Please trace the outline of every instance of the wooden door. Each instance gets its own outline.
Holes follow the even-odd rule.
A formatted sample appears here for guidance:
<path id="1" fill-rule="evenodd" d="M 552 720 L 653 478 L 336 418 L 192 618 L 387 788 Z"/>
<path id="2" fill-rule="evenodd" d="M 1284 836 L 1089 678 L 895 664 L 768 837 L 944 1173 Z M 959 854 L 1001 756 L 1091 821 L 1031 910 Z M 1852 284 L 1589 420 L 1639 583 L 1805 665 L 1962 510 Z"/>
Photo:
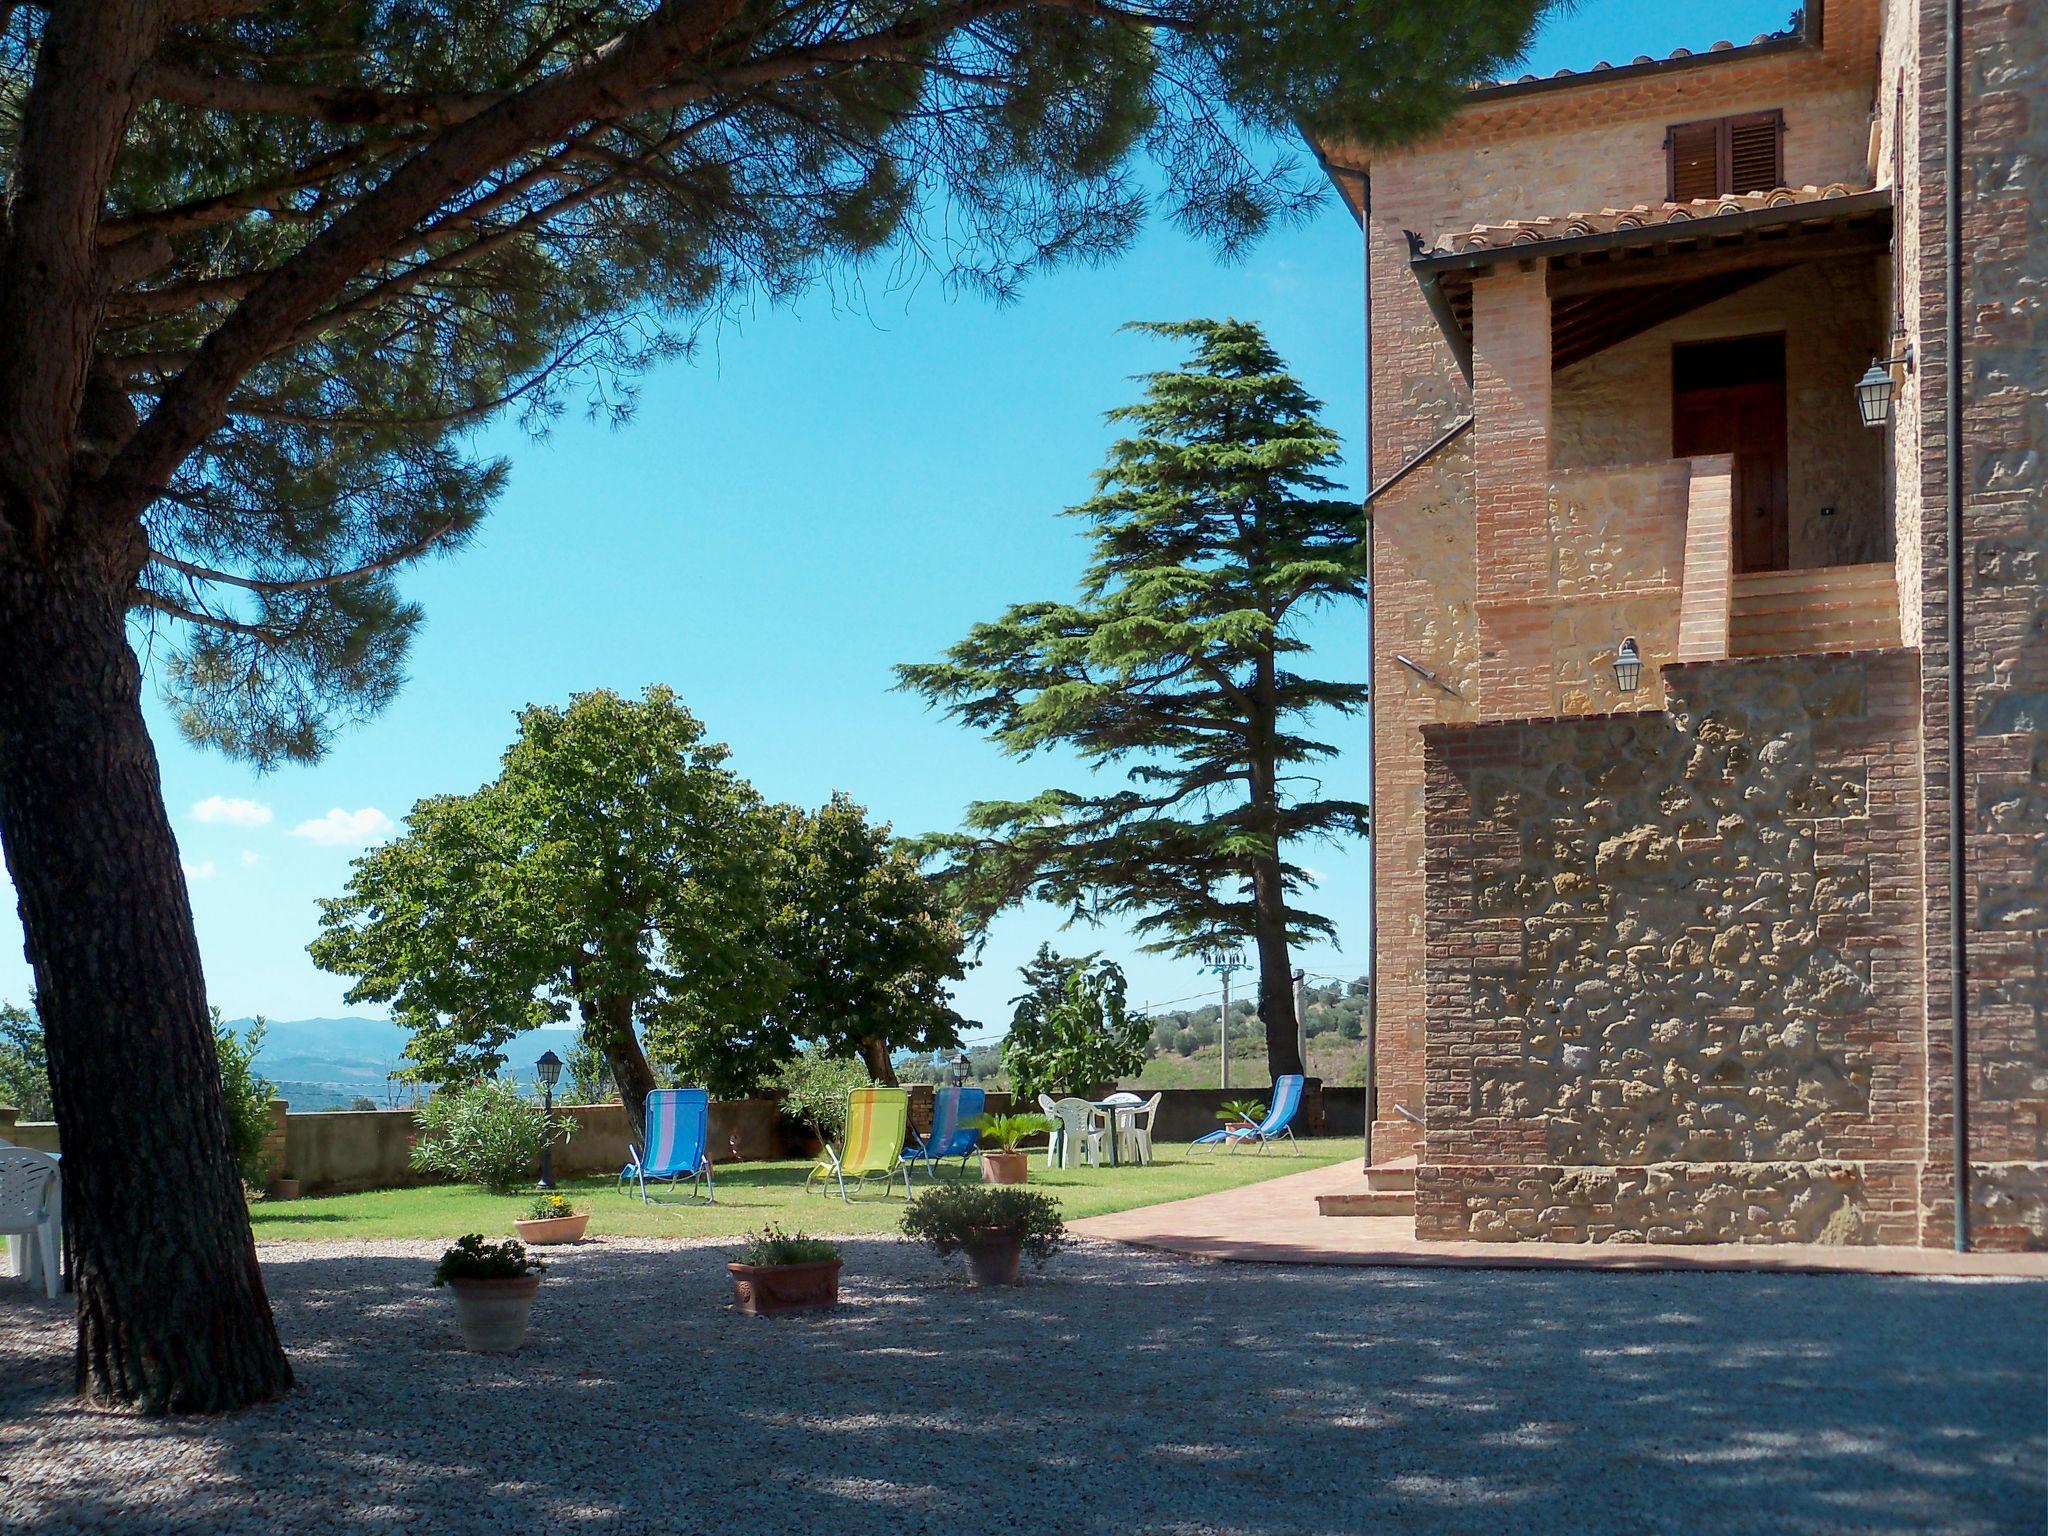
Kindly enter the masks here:
<path id="1" fill-rule="evenodd" d="M 1788 466 L 1786 397 L 1781 337 L 1678 349 L 1674 380 L 1673 455 L 1678 458 L 1728 453 L 1733 459 L 1734 566 L 1739 573 L 1789 568 Z"/>

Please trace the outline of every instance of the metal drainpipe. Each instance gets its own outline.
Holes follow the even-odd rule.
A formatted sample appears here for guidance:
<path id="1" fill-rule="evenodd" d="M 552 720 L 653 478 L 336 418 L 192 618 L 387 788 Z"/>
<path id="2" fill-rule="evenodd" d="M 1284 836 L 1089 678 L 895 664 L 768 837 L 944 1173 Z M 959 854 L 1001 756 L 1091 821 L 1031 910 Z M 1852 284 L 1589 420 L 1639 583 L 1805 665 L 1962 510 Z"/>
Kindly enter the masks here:
<path id="1" fill-rule="evenodd" d="M 1377 874 L 1378 809 L 1376 736 L 1377 716 L 1375 622 L 1377 603 L 1374 560 L 1375 518 L 1368 499 L 1373 482 L 1372 435 L 1372 296 L 1371 291 L 1370 174 L 1361 175 L 1361 225 L 1363 232 L 1364 319 L 1368 356 L 1368 394 L 1363 453 L 1365 572 L 1367 597 L 1365 646 L 1367 663 L 1369 720 L 1365 746 L 1368 808 L 1368 940 L 1367 945 L 1368 987 L 1364 1034 L 1365 1054 L 1363 1074 L 1367 1090 L 1364 1119 L 1363 1166 L 1370 1169 L 1373 1161 L 1373 1122 L 1376 1098 L 1376 1054 L 1379 884 Z"/>
<path id="2" fill-rule="evenodd" d="M 1948 725 L 1949 902 L 1951 1043 L 1953 1077 L 1954 1247 L 1959 1252 L 1970 1251 L 1970 1211 L 1967 978 L 1963 659 L 1963 490 L 1961 264 L 1961 60 L 1963 28 L 1960 0 L 1947 0 L 1944 122 L 1945 481 L 1946 498 Z"/>

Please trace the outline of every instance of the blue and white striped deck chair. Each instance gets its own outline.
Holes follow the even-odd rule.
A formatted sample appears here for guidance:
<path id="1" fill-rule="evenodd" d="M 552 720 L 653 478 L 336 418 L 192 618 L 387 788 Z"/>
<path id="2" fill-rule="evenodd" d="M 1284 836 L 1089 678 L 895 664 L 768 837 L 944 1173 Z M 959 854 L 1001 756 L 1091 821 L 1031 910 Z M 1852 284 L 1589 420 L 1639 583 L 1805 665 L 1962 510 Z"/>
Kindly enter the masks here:
<path id="1" fill-rule="evenodd" d="M 943 1087 L 935 1091 L 932 1131 L 928 1137 L 919 1138 L 912 1132 L 912 1144 L 903 1151 L 901 1160 L 907 1164 L 923 1164 L 934 1179 L 938 1161 L 955 1156 L 962 1158 L 962 1168 L 977 1149 L 979 1132 L 975 1124 L 984 1112 L 986 1091 L 978 1087 Z"/>
<path id="2" fill-rule="evenodd" d="M 618 1176 L 621 1185 L 633 1180 L 643 1201 L 648 1199 L 646 1185 L 649 1180 L 668 1180 L 672 1189 L 679 1179 L 701 1184 L 706 1203 L 713 1201 L 713 1165 L 707 1153 L 709 1094 L 705 1088 L 649 1090 L 645 1102 L 646 1153 L 638 1145 L 629 1147 L 630 1160 Z"/>
<path id="3" fill-rule="evenodd" d="M 1284 1074 L 1274 1083 L 1272 1104 L 1258 1126 L 1226 1126 L 1197 1138 L 1191 1145 L 1224 1144 L 1232 1150 L 1245 1143 L 1256 1143 L 1262 1152 L 1267 1144 L 1284 1136 L 1292 1144 L 1297 1144 L 1290 1126 L 1299 1109 L 1305 1081 L 1303 1074 Z"/>

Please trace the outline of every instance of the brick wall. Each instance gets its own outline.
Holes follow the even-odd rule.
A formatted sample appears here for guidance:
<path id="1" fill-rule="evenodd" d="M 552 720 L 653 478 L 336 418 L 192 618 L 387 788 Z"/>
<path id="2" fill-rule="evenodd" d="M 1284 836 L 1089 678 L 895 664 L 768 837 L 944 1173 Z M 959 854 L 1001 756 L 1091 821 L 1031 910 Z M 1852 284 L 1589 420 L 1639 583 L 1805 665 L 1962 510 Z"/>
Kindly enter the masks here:
<path id="1" fill-rule="evenodd" d="M 2048 1247 L 2048 492 L 2042 296 L 2048 289 L 2048 247 L 2040 169 L 2047 162 L 2048 16 L 2040 6 L 1963 0 L 1963 347 L 1963 587 L 1965 760 L 1963 764 L 1970 1022 L 1970 1141 L 1975 1238 L 1986 1247 Z M 1945 340 L 1942 121 L 1945 34 L 1940 3 L 1926 3 L 1911 45 L 1920 70 L 1907 98 L 1916 175 L 1903 231 L 1916 280 L 1910 331 L 1921 360 L 1895 439 L 1902 475 L 1918 469 L 1919 627 L 1928 671 L 1922 729 L 1927 803 L 1929 1163 L 1924 1189 L 1924 1240 L 1943 1244 L 1952 1238 L 1952 1058 L 1949 1045 L 1948 717 L 1945 393 L 1950 362 Z"/>
<path id="2" fill-rule="evenodd" d="M 1916 657 L 1897 651 L 1671 666 L 1669 712 L 1428 727 L 1426 1131 L 1418 1187 L 1418 1231 L 1427 1238 L 1913 1242 L 1924 1125 Z"/>

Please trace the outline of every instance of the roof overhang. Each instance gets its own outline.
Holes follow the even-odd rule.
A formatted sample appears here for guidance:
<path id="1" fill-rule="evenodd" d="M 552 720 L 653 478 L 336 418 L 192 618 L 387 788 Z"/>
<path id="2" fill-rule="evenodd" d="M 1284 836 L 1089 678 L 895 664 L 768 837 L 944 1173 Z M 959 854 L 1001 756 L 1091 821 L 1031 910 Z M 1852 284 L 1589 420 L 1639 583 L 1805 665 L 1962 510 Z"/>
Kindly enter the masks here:
<path id="1" fill-rule="evenodd" d="M 1638 224 L 1590 233 L 1539 237 L 1525 233 L 1506 243 L 1461 250 L 1429 250 L 1411 233 L 1412 266 L 1430 309 L 1469 380 L 1472 343 L 1472 283 L 1501 265 L 1524 267 L 1544 261 L 1552 304 L 1553 366 L 1560 369 L 1665 321 L 1800 264 L 1885 251 L 1889 245 L 1892 221 L 1891 190 L 1879 190 Z"/>

